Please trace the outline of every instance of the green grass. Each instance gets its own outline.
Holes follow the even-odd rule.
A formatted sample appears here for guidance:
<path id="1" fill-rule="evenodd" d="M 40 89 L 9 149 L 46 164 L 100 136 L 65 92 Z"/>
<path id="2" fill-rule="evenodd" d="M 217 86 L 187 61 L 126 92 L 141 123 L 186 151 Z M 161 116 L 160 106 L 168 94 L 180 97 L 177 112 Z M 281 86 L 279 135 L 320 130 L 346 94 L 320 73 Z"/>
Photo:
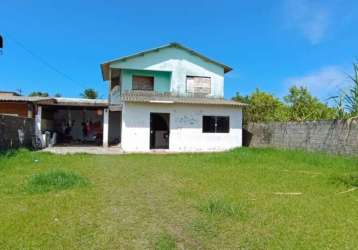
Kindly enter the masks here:
<path id="1" fill-rule="evenodd" d="M 244 215 L 244 208 L 233 203 L 228 202 L 224 200 L 216 198 L 212 198 L 207 201 L 199 207 L 199 210 L 210 215 L 228 216 L 231 217 L 243 217 Z"/>
<path id="2" fill-rule="evenodd" d="M 77 174 L 69 171 L 57 170 L 50 170 L 43 173 L 39 173 L 35 174 L 30 178 L 26 187 L 26 190 L 31 193 L 40 193 L 52 191 L 58 191 L 68 189 L 73 187 L 84 186 L 88 184 L 88 181 L 84 178 Z"/>
<path id="3" fill-rule="evenodd" d="M 358 172 L 354 172 L 352 173 L 344 174 L 336 177 L 337 181 L 341 182 L 348 186 L 354 187 L 358 187 Z"/>
<path id="4" fill-rule="evenodd" d="M 358 212 L 358 190 L 352 189 L 357 186 L 358 158 L 304 152 L 267 149 L 243 149 L 223 153 L 150 155 L 141 154 L 109 156 L 77 154 L 73 155 L 55 155 L 22 150 L 0 154 L 0 249 L 213 249 L 355 249 L 358 244 Z"/>
<path id="5" fill-rule="evenodd" d="M 171 250 L 176 249 L 176 242 L 174 238 L 170 235 L 165 233 L 163 233 L 159 235 L 157 241 L 156 239 L 155 248 L 157 250 Z"/>

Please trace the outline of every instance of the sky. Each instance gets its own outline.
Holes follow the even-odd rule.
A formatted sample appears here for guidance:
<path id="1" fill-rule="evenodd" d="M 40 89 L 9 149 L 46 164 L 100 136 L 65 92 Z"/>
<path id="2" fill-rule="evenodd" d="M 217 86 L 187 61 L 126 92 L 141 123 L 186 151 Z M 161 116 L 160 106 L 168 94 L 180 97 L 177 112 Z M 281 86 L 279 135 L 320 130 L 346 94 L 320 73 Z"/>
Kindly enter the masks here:
<path id="1" fill-rule="evenodd" d="M 18 91 L 20 88 L 23 95 L 33 91 L 45 91 L 53 95 L 59 93 L 67 97 L 77 97 L 86 88 L 95 88 L 103 98 L 107 98 L 107 85 L 102 79 L 99 64 L 105 61 L 172 42 L 178 42 L 222 63 L 230 66 L 235 70 L 225 75 L 225 97 L 230 98 L 238 92 L 246 95 L 258 88 L 280 97 L 286 95 L 290 86 L 295 85 L 305 86 L 316 96 L 323 100 L 338 93 L 340 89 L 347 89 L 350 83 L 348 75 L 352 73 L 352 63 L 358 59 L 358 1 L 350 0 L 276 0 L 269 1 L 259 0 L 224 0 L 216 1 L 184 0 L 178 1 L 162 0 L 140 1 L 109 0 L 105 1 L 53 1 L 3 0 L 0 4 L 0 33 L 4 39 L 4 47 L 0 56 L 0 90 Z"/>

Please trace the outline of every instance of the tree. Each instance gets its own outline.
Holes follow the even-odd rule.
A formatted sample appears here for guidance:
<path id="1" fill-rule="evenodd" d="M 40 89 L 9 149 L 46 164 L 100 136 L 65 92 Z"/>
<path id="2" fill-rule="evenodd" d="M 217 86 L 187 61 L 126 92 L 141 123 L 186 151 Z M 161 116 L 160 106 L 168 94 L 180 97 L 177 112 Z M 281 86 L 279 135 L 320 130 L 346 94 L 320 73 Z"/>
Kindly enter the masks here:
<path id="1" fill-rule="evenodd" d="M 98 97 L 98 92 L 95 90 L 91 88 L 88 88 L 84 90 L 83 93 L 79 94 L 81 95 L 81 97 L 88 99 L 97 99 Z"/>
<path id="2" fill-rule="evenodd" d="M 53 96 L 56 97 L 62 97 L 62 94 L 58 93 L 57 93 Z"/>
<path id="3" fill-rule="evenodd" d="M 257 122 L 280 121 L 284 121 L 288 118 L 287 114 L 288 114 L 287 108 L 279 99 L 268 93 L 256 89 L 250 96 L 242 96 L 238 93 L 233 99 L 234 100 L 243 102 L 249 105 L 243 109 L 244 117 L 244 122 Z"/>
<path id="4" fill-rule="evenodd" d="M 348 112 L 349 112 L 351 118 L 352 117 L 357 117 L 358 115 L 358 63 L 353 63 L 353 66 L 354 72 L 353 76 L 350 76 L 351 80 L 353 81 L 353 85 L 348 92 L 344 94 L 345 107 Z"/>
<path id="5" fill-rule="evenodd" d="M 34 97 L 34 96 L 41 97 L 47 97 L 50 95 L 46 92 L 36 91 L 34 91 L 30 93 L 29 96 Z"/>
<path id="6" fill-rule="evenodd" d="M 232 98 L 233 100 L 239 102 L 248 104 L 249 102 L 249 96 L 244 96 L 242 95 L 238 92 L 236 92 L 236 96 Z"/>
<path id="7" fill-rule="evenodd" d="M 347 91 L 341 90 L 339 95 L 330 97 L 329 100 L 333 100 L 335 105 L 336 114 L 336 118 L 338 119 L 357 118 L 358 116 L 358 63 L 353 63 L 353 70 L 354 72 L 352 76 L 350 74 L 349 77 L 353 82 L 353 86 Z"/>
<path id="8" fill-rule="evenodd" d="M 289 94 L 283 98 L 287 104 L 289 108 L 289 120 L 294 121 L 320 120 L 327 120 L 335 118 L 335 110 L 329 107 L 321 102 L 315 97 L 311 95 L 307 88 L 301 86 L 301 87 L 294 86 L 289 89 Z"/>
<path id="9" fill-rule="evenodd" d="M 345 107 L 344 92 L 341 92 L 340 95 L 336 96 L 334 96 L 327 99 L 329 100 L 333 100 L 334 104 L 335 116 L 336 119 L 344 119 L 349 118 L 349 114 L 346 111 Z"/>

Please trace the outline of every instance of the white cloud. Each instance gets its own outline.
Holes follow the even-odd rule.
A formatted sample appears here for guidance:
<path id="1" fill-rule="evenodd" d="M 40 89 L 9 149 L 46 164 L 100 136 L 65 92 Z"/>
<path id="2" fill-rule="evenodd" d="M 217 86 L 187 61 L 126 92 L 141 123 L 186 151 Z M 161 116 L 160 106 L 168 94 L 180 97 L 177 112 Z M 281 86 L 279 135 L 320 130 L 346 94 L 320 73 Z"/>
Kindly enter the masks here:
<path id="1" fill-rule="evenodd" d="M 311 73 L 302 76 L 290 77 L 283 81 L 286 89 L 287 88 L 294 85 L 307 87 L 313 95 L 321 99 L 321 100 L 325 100 L 328 98 L 339 94 L 340 90 L 346 90 L 349 85 L 350 87 L 351 82 L 348 76 L 347 71 L 338 66 L 327 66 Z"/>
<path id="2" fill-rule="evenodd" d="M 290 29 L 295 30 L 301 33 L 307 39 L 313 44 L 318 44 L 322 40 L 326 33 L 328 28 L 329 22 L 329 12 L 328 8 L 324 2 L 320 3 L 316 0 L 283 0 L 284 2 L 283 7 L 284 5 L 285 26 Z"/>

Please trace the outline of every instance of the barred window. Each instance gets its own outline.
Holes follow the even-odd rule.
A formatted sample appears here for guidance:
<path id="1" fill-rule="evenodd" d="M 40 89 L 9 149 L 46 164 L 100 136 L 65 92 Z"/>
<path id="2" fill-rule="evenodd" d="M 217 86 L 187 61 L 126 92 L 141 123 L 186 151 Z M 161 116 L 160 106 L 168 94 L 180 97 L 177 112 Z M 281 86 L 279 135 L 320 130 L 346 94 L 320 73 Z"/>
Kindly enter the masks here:
<path id="1" fill-rule="evenodd" d="M 230 120 L 229 116 L 203 116 L 203 125 L 202 132 L 205 133 L 229 133 L 230 127 Z"/>

